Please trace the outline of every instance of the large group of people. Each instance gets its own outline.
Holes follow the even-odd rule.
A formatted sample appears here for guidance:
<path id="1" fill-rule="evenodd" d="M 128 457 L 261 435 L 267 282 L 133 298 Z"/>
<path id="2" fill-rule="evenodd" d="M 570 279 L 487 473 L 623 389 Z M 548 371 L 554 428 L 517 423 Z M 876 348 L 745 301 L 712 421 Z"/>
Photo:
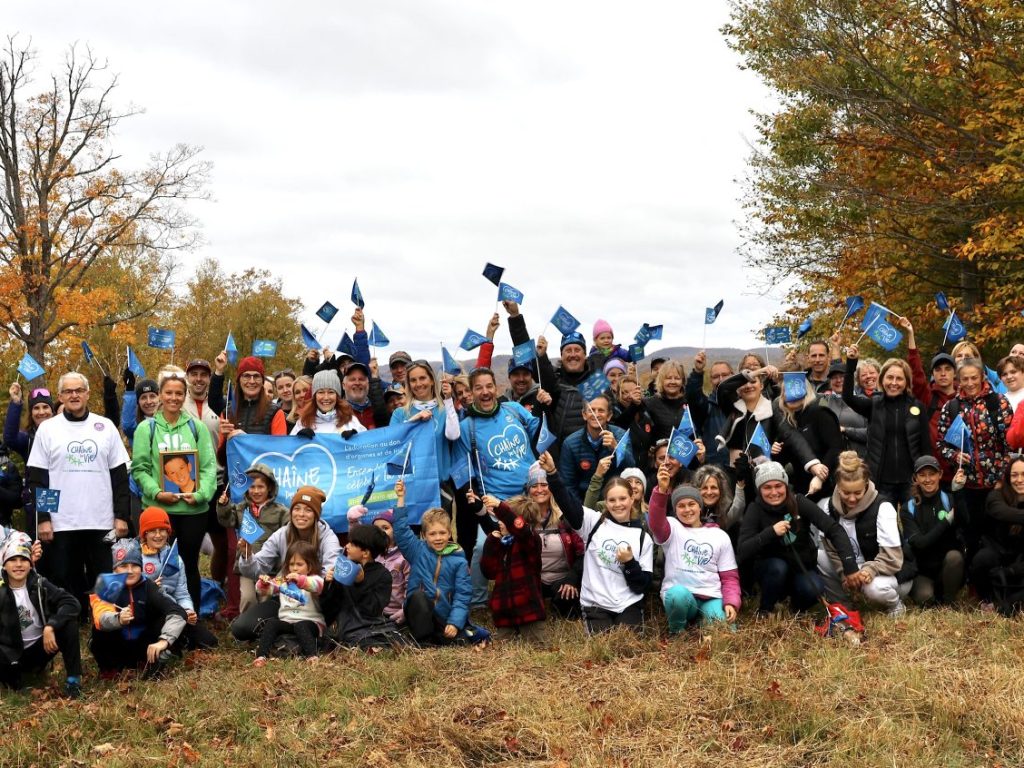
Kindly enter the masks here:
<path id="1" fill-rule="evenodd" d="M 777 366 L 751 352 L 736 362 L 697 354 L 689 373 L 679 360 L 651 359 L 648 385 L 606 320 L 594 323 L 591 344 L 578 330 L 562 335 L 554 359 L 544 336 L 536 338 L 536 358 L 509 362 L 504 392 L 491 365 L 501 316 L 495 312 L 469 375 L 447 373 L 397 350 L 385 362 L 372 359 L 361 309 L 355 309 L 351 350 L 311 350 L 300 367 L 268 375 L 261 358 L 244 357 L 229 374 L 228 353 L 161 368 L 154 380 L 123 373 L 124 390 L 103 375 L 102 416 L 90 409 L 90 379 L 78 370 L 60 374 L 55 390 L 11 384 L 3 447 L 24 460 L 24 480 L 7 455 L 0 470 L 0 682 L 13 687 L 61 653 L 70 696 L 81 693 L 80 622 L 91 625 L 89 648 L 104 678 L 135 668 L 158 674 L 175 655 L 219 644 L 201 614 L 200 551 L 211 547 L 210 575 L 227 593 L 216 618 L 229 622 L 233 641 L 254 647 L 257 666 L 285 653 L 316 659 L 335 646 L 464 645 L 516 638 L 544 644 L 548 619 L 582 620 L 591 635 L 621 625 L 640 631 L 663 609 L 671 635 L 696 625 L 735 624 L 746 601 L 752 620 L 786 609 L 799 614 L 831 601 L 874 607 L 885 616 L 900 617 L 908 601 L 920 607 L 954 602 L 1012 614 L 1024 601 L 1024 454 L 1024 344 L 1016 344 L 989 369 L 977 347 L 966 340 L 924 362 L 908 318 L 899 319 L 908 343 L 907 359 L 872 360 L 837 335 L 809 344 L 802 369 L 795 349 Z M 346 531 L 334 531 L 324 519 L 325 489 L 307 485 L 283 499 L 273 469 L 259 462 L 246 469 L 244 499 L 231 501 L 225 471 L 227 445 L 240 435 L 351 435 L 413 421 L 431 422 L 441 503 L 411 525 L 404 498 L 416 475 L 396 481 L 392 509 L 371 515 L 360 505 L 348 510 Z M 531 339 L 518 304 L 504 302 L 512 346 Z M 491 623 L 471 621 L 471 608 L 488 606 Z M 607 378 L 604 392 L 585 385 L 598 371 Z M 47 490 L 60 492 L 56 502 L 37 502 Z M 693 451 L 679 452 L 679 433 L 686 435 Z M 554 441 L 538 447 L 543 431 Z"/>

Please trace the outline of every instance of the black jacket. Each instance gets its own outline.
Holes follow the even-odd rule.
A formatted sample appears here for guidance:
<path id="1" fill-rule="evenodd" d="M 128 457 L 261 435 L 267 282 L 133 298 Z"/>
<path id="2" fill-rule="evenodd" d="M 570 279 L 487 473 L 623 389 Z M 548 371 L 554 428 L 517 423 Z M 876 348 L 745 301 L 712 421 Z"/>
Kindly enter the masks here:
<path id="1" fill-rule="evenodd" d="M 796 537 L 792 544 L 785 544 L 782 537 L 776 535 L 773 526 L 782 520 L 789 511 L 786 504 L 770 508 L 759 496 L 748 505 L 741 523 L 737 553 L 737 559 L 740 564 L 771 558 L 782 559 L 796 567 L 796 556 L 808 571 L 815 572 L 817 565 L 817 549 L 810 533 L 810 527 L 814 526 L 825 535 L 834 546 L 842 561 L 845 575 L 852 574 L 859 569 L 847 534 L 840 524 L 803 496 L 795 495 L 797 514 L 791 525 L 791 531 Z"/>
<path id="2" fill-rule="evenodd" d="M 75 622 L 80 612 L 79 602 L 71 593 L 56 586 L 46 579 L 37 575 L 36 571 L 31 571 L 26 582 L 30 600 L 45 626 L 50 626 L 56 631 L 61 629 L 69 622 Z M 24 650 L 22 635 L 16 601 L 13 592 L 5 582 L 0 588 L 0 652 L 8 663 L 14 663 L 19 660 Z"/>
<path id="3" fill-rule="evenodd" d="M 551 432 L 559 438 L 559 443 L 574 432 L 584 427 L 585 423 L 583 413 L 585 407 L 583 398 L 577 387 L 593 373 L 589 363 L 585 361 L 583 369 L 580 373 L 569 373 L 560 366 L 556 370 L 546 354 L 537 358 L 542 388 L 549 392 L 553 399 L 549 428 Z"/>
<path id="4" fill-rule="evenodd" d="M 679 424 L 687 401 L 682 393 L 679 398 L 669 400 L 659 395 L 645 398 L 644 405 L 653 423 L 652 442 L 664 438 L 668 438 L 673 429 Z M 698 435 L 700 434 L 703 424 L 701 414 L 690 412 Z"/>
<path id="5" fill-rule="evenodd" d="M 902 506 L 900 513 L 903 536 L 913 553 L 919 572 L 926 576 L 934 578 L 940 575 L 944 556 L 951 550 L 964 551 L 957 535 L 957 529 L 961 527 L 962 515 L 966 513 L 966 505 L 956 503 L 958 494 L 951 496 L 943 491 L 930 498 L 923 497 L 920 501 L 911 500 Z M 954 519 L 952 525 L 947 519 L 939 519 L 940 512 L 949 510 L 955 508 Z"/>
<path id="6" fill-rule="evenodd" d="M 1009 505 L 1003 497 L 1001 489 L 993 489 L 986 498 L 983 532 L 982 538 L 985 546 L 995 550 L 1005 558 L 1024 555 L 1024 502 Z"/>
<path id="7" fill-rule="evenodd" d="M 880 391 L 868 397 L 854 393 L 854 383 L 857 359 L 847 360 L 847 368 L 843 389 L 843 401 L 853 409 L 869 420 L 867 436 L 867 460 L 874 482 L 909 482 L 913 472 L 913 466 L 918 457 L 932 454 L 929 425 L 925 407 L 910 394 L 910 381 L 905 393 L 897 398 L 889 398 Z"/>
<path id="8" fill-rule="evenodd" d="M 796 430 L 805 440 L 812 454 L 829 469 L 830 474 L 821 491 L 814 498 L 819 498 L 830 495 L 834 484 L 834 475 L 844 443 L 838 420 L 833 411 L 820 405 L 813 401 L 796 414 Z M 781 463 L 793 462 L 792 483 L 796 493 L 806 494 L 812 475 L 804 468 L 804 464 L 791 446 L 791 442 L 784 445 Z M 787 424 L 782 409 L 786 406 L 774 403 L 775 416 Z"/>

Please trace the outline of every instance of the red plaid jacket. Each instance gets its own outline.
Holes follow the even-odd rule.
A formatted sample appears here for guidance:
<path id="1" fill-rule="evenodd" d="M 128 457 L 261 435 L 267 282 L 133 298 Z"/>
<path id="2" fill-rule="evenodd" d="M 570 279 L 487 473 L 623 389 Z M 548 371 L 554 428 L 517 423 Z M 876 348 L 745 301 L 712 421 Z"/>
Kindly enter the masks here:
<path id="1" fill-rule="evenodd" d="M 481 570 L 486 577 L 495 581 L 489 604 L 496 627 L 512 627 L 546 619 L 546 613 L 541 588 L 541 538 L 522 517 L 515 515 L 503 501 L 494 513 L 504 524 L 512 538 L 511 544 L 504 544 L 498 535 L 487 536 L 481 559 Z"/>

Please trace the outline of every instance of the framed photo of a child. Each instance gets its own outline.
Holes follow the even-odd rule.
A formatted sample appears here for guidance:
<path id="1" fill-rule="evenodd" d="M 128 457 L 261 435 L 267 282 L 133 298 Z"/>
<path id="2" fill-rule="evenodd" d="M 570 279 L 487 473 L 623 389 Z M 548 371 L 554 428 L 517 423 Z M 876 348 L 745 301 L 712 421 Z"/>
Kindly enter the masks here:
<path id="1" fill-rule="evenodd" d="M 195 493 L 198 488 L 198 454 L 196 450 L 161 452 L 162 491 L 180 495 Z"/>

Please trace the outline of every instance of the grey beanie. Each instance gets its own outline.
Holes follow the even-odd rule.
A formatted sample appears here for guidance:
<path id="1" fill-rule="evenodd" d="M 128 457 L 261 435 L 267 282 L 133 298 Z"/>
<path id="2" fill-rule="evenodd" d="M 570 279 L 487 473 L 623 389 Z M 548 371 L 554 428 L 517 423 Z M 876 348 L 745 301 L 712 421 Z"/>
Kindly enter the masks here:
<path id="1" fill-rule="evenodd" d="M 684 499 L 691 499 L 697 502 L 699 505 L 703 506 L 703 501 L 697 488 L 687 485 L 680 485 L 671 493 L 671 510 L 673 514 L 677 506 L 678 502 Z"/>
<path id="2" fill-rule="evenodd" d="M 313 394 L 322 389 L 329 389 L 335 391 L 340 398 L 342 395 L 342 389 L 340 380 L 336 371 L 332 370 L 322 370 L 315 373 L 312 382 L 312 392 Z"/>
<path id="3" fill-rule="evenodd" d="M 762 464 L 757 468 L 755 478 L 755 485 L 758 490 L 764 483 L 772 481 L 779 481 L 788 484 L 789 478 L 784 468 L 780 463 L 773 461 L 769 461 Z"/>

